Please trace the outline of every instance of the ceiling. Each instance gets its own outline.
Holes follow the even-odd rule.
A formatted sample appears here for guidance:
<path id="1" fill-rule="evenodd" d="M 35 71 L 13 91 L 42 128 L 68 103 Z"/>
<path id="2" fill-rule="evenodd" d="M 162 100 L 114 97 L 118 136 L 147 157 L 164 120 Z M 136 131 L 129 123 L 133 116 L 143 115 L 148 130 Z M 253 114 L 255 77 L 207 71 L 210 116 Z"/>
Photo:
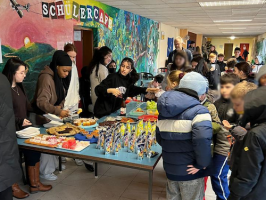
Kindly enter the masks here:
<path id="1" fill-rule="evenodd" d="M 187 29 L 191 32 L 208 36 L 232 36 L 232 35 L 241 37 L 246 36 L 255 36 L 266 32 L 266 4 L 255 5 L 227 6 L 201 7 L 199 2 L 219 2 L 216 0 L 98 0 L 101 2 L 111 6 L 126 10 L 168 25 L 182 29 Z M 239 22 L 213 22 L 221 20 L 249 20 L 251 21 Z M 257 0 L 241 0 L 244 1 L 259 1 Z M 226 2 L 230 0 L 222 0 Z"/>

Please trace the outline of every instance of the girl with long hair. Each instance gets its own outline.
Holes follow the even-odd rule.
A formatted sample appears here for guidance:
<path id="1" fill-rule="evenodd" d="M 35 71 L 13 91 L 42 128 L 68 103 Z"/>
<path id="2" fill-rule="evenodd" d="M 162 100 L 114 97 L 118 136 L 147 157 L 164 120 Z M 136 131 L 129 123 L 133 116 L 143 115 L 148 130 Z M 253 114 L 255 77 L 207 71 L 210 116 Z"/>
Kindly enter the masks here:
<path id="1" fill-rule="evenodd" d="M 98 118 L 108 115 L 116 111 L 121 108 L 122 102 L 128 97 L 132 97 L 136 96 L 140 94 L 145 94 L 149 91 L 154 91 L 152 90 L 157 88 L 150 89 L 138 87 L 134 85 L 139 79 L 139 75 L 135 69 L 133 60 L 127 57 L 122 60 L 119 71 L 116 73 L 111 74 L 104 80 L 95 88 L 95 92 L 98 98 L 95 105 L 94 110 L 94 115 Z"/>
<path id="2" fill-rule="evenodd" d="M 251 66 L 246 62 L 239 62 L 241 63 L 237 63 L 234 68 L 234 73 L 240 78 L 240 82 L 245 81 L 254 83 L 254 81 L 250 75 L 251 73 Z"/>
<path id="3" fill-rule="evenodd" d="M 168 66 L 168 69 L 165 75 L 165 77 L 162 83 L 162 89 L 164 90 L 168 90 L 167 86 L 168 86 L 167 78 L 169 74 L 173 71 L 178 70 L 180 70 L 184 72 L 187 68 L 188 64 L 188 60 L 187 55 L 184 51 L 180 50 L 177 50 L 174 56 L 174 63 Z"/>
<path id="4" fill-rule="evenodd" d="M 18 131 L 22 130 L 27 127 L 31 126 L 32 124 L 28 119 L 28 114 L 30 110 L 31 112 L 31 107 L 26 95 L 22 82 L 26 76 L 26 72 L 28 68 L 24 62 L 17 58 L 10 58 L 7 62 L 3 70 L 3 74 L 6 76 L 9 81 L 12 94 L 14 112 L 15 116 L 15 122 L 16 130 Z M 35 193 L 40 191 L 44 192 L 52 189 L 52 185 L 43 185 L 40 181 L 39 175 L 40 159 L 41 154 L 38 152 L 30 150 L 23 150 L 26 165 L 29 178 L 30 189 L 30 193 Z M 27 198 L 30 195 L 20 189 L 17 183 L 12 184 L 13 196 L 19 199 Z"/>
<path id="5" fill-rule="evenodd" d="M 95 51 L 92 60 L 89 65 L 88 68 L 88 77 L 90 78 L 91 90 L 91 94 L 92 106 L 94 107 L 95 104 L 97 99 L 97 95 L 95 93 L 95 88 L 107 77 L 109 73 L 107 67 L 106 67 L 112 60 L 112 50 L 106 46 L 104 46 L 99 49 L 95 49 Z"/>

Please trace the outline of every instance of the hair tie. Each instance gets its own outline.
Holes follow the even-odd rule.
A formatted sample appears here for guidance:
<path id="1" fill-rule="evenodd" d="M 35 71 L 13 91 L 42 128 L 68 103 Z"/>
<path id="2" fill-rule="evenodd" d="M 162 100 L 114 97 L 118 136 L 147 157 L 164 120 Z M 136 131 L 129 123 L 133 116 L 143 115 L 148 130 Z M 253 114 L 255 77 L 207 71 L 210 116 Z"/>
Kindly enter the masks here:
<path id="1" fill-rule="evenodd" d="M 184 76 L 185 74 L 184 73 L 180 73 L 179 76 L 180 81 Z"/>

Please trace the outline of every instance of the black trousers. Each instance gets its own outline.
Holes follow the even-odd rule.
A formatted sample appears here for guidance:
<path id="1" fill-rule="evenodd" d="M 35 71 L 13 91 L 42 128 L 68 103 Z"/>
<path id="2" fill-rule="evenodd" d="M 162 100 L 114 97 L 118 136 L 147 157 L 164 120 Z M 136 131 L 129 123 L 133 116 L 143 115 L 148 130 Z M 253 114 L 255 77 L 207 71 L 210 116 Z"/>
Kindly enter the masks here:
<path id="1" fill-rule="evenodd" d="M 36 163 L 40 162 L 41 153 L 36 151 L 28 150 L 23 150 L 24 158 L 25 158 L 25 162 L 27 166 L 35 166 L 36 164 Z"/>
<path id="2" fill-rule="evenodd" d="M 13 200 L 12 187 L 10 187 L 5 190 L 0 192 L 0 200 Z"/>

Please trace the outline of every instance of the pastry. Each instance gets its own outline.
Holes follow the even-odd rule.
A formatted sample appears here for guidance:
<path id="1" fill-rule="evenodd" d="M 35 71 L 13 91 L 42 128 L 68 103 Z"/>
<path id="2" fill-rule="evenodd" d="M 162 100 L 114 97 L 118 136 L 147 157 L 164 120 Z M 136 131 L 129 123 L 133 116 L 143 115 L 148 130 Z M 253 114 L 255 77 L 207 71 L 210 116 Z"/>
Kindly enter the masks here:
<path id="1" fill-rule="evenodd" d="M 125 123 L 130 122 L 128 123 L 136 122 L 131 118 L 129 118 L 123 117 L 121 120 L 122 123 Z"/>
<path id="2" fill-rule="evenodd" d="M 52 135 L 59 136 L 72 136 L 83 131 L 85 131 L 85 130 L 81 128 L 68 123 L 67 124 L 57 127 L 53 127 L 46 130 L 47 133 Z"/>

